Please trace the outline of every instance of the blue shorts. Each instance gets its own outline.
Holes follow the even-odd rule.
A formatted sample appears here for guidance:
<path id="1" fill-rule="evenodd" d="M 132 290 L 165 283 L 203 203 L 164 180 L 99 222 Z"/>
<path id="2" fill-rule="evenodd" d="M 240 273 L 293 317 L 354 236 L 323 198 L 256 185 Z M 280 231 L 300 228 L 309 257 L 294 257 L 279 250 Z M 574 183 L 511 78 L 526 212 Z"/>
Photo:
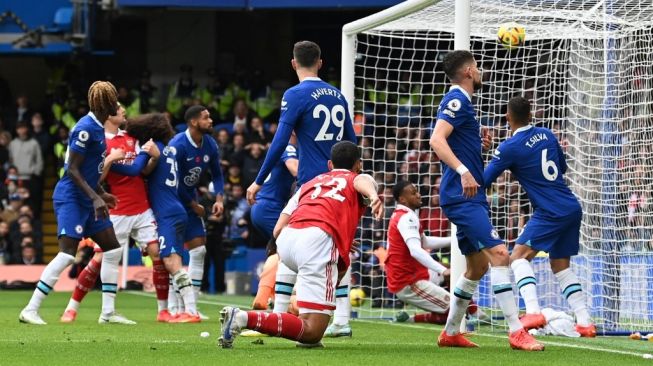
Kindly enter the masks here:
<path id="1" fill-rule="evenodd" d="M 195 212 L 191 210 L 187 210 L 187 224 L 185 230 L 184 237 L 184 241 L 188 242 L 198 237 L 206 237 L 206 233 L 203 219 L 198 216 Z"/>
<path id="2" fill-rule="evenodd" d="M 67 236 L 71 238 L 80 239 L 84 237 L 90 237 L 108 228 L 112 227 L 112 223 L 108 217 L 104 219 L 95 220 L 95 211 L 93 207 L 84 206 L 76 202 L 68 202 L 54 201 L 53 204 L 55 214 L 57 218 L 58 231 L 58 237 Z"/>
<path id="3" fill-rule="evenodd" d="M 184 233 L 186 229 L 186 222 L 187 220 L 186 215 L 180 215 L 178 216 L 173 216 L 161 219 L 157 218 L 157 229 L 159 236 L 159 249 L 161 258 L 165 258 L 175 253 L 181 256 L 184 250 Z"/>
<path id="4" fill-rule="evenodd" d="M 528 246 L 535 250 L 547 252 L 552 259 L 568 258 L 577 255 L 579 251 L 579 241 L 580 229 L 582 218 L 582 210 L 578 211 L 566 217 L 556 219 L 543 217 L 536 211 L 526 225 L 520 235 L 516 240 L 516 244 L 520 244 Z"/>
<path id="5" fill-rule="evenodd" d="M 458 244 L 462 254 L 466 255 L 478 252 L 483 249 L 490 248 L 504 243 L 490 221 L 488 204 L 484 202 L 464 202 L 464 203 L 442 206 L 442 209 L 448 219 L 457 226 L 457 234 Z"/>
<path id="6" fill-rule="evenodd" d="M 277 221 L 284 207 L 283 203 L 267 200 L 262 200 L 258 199 L 251 209 L 251 217 L 252 223 L 256 229 L 265 239 L 267 241 L 272 237 L 273 231 Z"/>

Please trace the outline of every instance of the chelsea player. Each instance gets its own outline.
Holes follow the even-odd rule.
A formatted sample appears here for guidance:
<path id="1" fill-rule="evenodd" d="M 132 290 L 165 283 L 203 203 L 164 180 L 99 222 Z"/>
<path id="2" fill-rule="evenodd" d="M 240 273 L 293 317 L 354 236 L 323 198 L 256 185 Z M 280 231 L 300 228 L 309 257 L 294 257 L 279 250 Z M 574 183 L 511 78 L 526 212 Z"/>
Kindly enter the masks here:
<path id="1" fill-rule="evenodd" d="M 158 161 L 153 171 L 148 175 L 148 194 L 153 212 L 157 221 L 157 228 L 159 235 L 159 250 L 165 266 L 172 278 L 174 289 L 180 293 L 185 307 L 185 313 L 178 314 L 167 322 L 171 323 L 195 323 L 200 322 L 200 317 L 196 309 L 196 300 L 189 274 L 183 269 L 181 253 L 183 252 L 184 238 L 188 216 L 186 211 L 179 199 L 178 187 L 180 178 L 176 156 L 178 151 L 172 146 L 166 146 L 175 134 L 165 114 L 153 113 L 140 116 L 129 121 L 127 128 L 127 134 L 137 139 L 143 144 L 152 138 L 161 153 Z"/>
<path id="2" fill-rule="evenodd" d="M 119 108 L 116 89 L 110 82 L 96 81 L 90 87 L 88 93 L 89 113 L 78 121 L 70 132 L 69 145 L 66 155 L 64 170 L 65 174 L 55 187 L 53 201 L 58 227 L 58 235 L 60 252 L 46 267 L 28 304 L 20 313 L 19 320 L 24 323 L 43 325 L 47 324 L 38 313 L 41 303 L 53 288 L 63 270 L 73 263 L 80 240 L 84 237 L 90 237 L 100 246 L 104 253 L 101 270 L 103 310 L 98 323 L 134 323 L 108 309 L 113 309 L 117 289 L 118 267 L 122 252 L 109 217 L 108 209 L 116 206 L 116 197 L 105 192 L 99 184 L 99 180 L 103 167 L 106 150 L 103 121 L 116 114 Z"/>
<path id="3" fill-rule="evenodd" d="M 560 283 L 563 295 L 576 315 L 577 324 L 575 329 L 584 337 L 596 337 L 596 330 L 586 306 L 586 299 L 577 276 L 570 268 L 570 257 L 579 254 L 579 234 L 582 216 L 582 209 L 577 199 L 564 181 L 563 174 L 568 170 L 564 154 L 556 137 L 549 129 L 532 126 L 530 122 L 531 117 L 529 101 L 522 97 L 513 97 L 508 104 L 507 119 L 513 134 L 496 149 L 492 160 L 485 170 L 483 180 L 487 188 L 504 170 L 509 169 L 527 193 L 533 208 L 533 215 L 518 238 L 510 258 L 512 267 L 519 290 L 525 302 L 527 314 L 520 319 L 526 329 L 544 326 L 546 321 L 540 311 L 536 290 L 536 279 L 530 262 L 540 250 L 549 253 L 551 269 Z"/>
<path id="4" fill-rule="evenodd" d="M 489 220 L 489 209 L 484 191 L 478 189 L 483 182 L 483 165 L 481 150 L 483 145 L 480 134 L 480 127 L 472 101 L 472 94 L 482 87 L 481 73 L 471 52 L 457 49 L 447 54 L 443 60 L 444 72 L 453 85 L 444 96 L 439 106 L 436 123 L 430 144 L 442 162 L 443 172 L 440 190 L 441 206 L 445 214 L 458 228 L 457 236 L 460 249 L 466 260 L 466 271 L 457 281 L 451 299 L 450 310 L 445 328 L 438 338 L 438 346 L 443 347 L 478 347 L 460 332 L 460 324 L 480 280 L 491 264 L 490 275 L 494 294 L 509 326 L 509 341 L 512 348 L 539 352 L 545 347 L 533 338 L 523 327 L 518 318 L 518 310 L 512 291 L 508 250 Z"/>
<path id="5" fill-rule="evenodd" d="M 206 107 L 199 105 L 193 105 L 186 111 L 185 118 L 187 125 L 186 131 L 179 133 L 170 141 L 169 146 L 175 147 L 180 177 L 179 188 L 179 197 L 188 214 L 188 222 L 184 236 L 185 243 L 189 251 L 189 264 L 188 268 L 196 298 L 198 298 L 204 272 L 204 259 L 206 252 L 206 233 L 203 221 L 205 214 L 204 207 L 198 203 L 196 190 L 201 176 L 207 169 L 211 172 L 213 184 L 217 199 L 212 207 L 212 214 L 218 216 L 222 214 L 224 208 L 223 204 L 224 184 L 217 143 L 211 135 L 213 131 L 210 115 Z"/>
<path id="6" fill-rule="evenodd" d="M 328 171 L 327 164 L 332 146 L 339 141 L 348 141 L 357 142 L 346 100 L 338 89 L 323 81 L 317 76 L 322 64 L 320 47 L 316 43 L 308 41 L 295 42 L 291 63 L 298 76 L 300 83 L 286 91 L 282 99 L 279 126 L 257 177 L 247 190 L 247 199 L 251 206 L 265 180 L 279 160 L 294 129 L 298 142 L 300 164 L 297 179 L 298 187 L 317 176 Z"/>

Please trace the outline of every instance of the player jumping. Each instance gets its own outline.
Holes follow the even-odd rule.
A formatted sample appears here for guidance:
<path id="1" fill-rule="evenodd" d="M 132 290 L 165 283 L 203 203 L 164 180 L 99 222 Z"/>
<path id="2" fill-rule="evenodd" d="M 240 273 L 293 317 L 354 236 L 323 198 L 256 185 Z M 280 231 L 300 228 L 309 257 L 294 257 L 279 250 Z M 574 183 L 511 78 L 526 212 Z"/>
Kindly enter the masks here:
<path id="1" fill-rule="evenodd" d="M 478 347 L 460 332 L 460 324 L 480 280 L 491 264 L 490 275 L 494 294 L 509 326 L 509 342 L 512 348 L 539 352 L 545 347 L 533 338 L 520 323 L 511 283 L 508 250 L 489 220 L 489 208 L 484 191 L 479 189 L 483 182 L 482 140 L 479 133 L 480 127 L 472 101 L 472 94 L 482 86 L 481 74 L 473 55 L 469 51 L 457 50 L 447 54 L 443 61 L 444 72 L 453 84 L 439 105 L 436 125 L 429 143 L 442 162 L 443 173 L 440 192 L 441 207 L 448 218 L 458 229 L 457 235 L 459 247 L 466 260 L 466 272 L 457 280 L 446 325 L 438 339 L 439 347 Z M 490 147 L 487 138 L 485 147 Z"/>
<path id="2" fill-rule="evenodd" d="M 383 213 L 383 203 L 378 199 L 376 182 L 368 175 L 359 173 L 361 166 L 360 154 L 356 145 L 350 142 L 340 142 L 333 146 L 329 163 L 331 171 L 320 175 L 303 185 L 289 203 L 286 211 L 292 212 L 288 226 L 282 230 L 277 241 L 279 255 L 282 262 L 298 273 L 297 304 L 299 308 L 299 317 L 286 313 L 269 313 L 258 311 L 242 311 L 238 308 L 226 307 L 222 309 L 222 328 L 219 343 L 224 348 L 232 348 L 233 341 L 242 329 L 251 329 L 270 335 L 298 341 L 305 344 L 319 344 L 330 319 L 331 311 L 335 309 L 335 293 L 339 277 L 349 266 L 349 253 L 358 223 L 365 209 L 363 196 L 371 201 L 372 213 L 379 220 Z"/>
<path id="3" fill-rule="evenodd" d="M 501 143 L 495 152 L 492 160 L 485 170 L 483 180 L 487 188 L 504 170 L 509 169 L 527 193 L 534 210 L 533 215 L 518 238 L 510 258 L 516 281 L 526 306 L 526 314 L 520 319 L 526 329 L 542 327 L 547 323 L 540 311 L 536 290 L 536 278 L 530 262 L 540 250 L 549 253 L 551 268 L 559 282 L 564 296 L 575 313 L 577 322 L 576 329 L 582 337 L 596 337 L 596 330 L 586 306 L 586 299 L 577 276 L 570 268 L 570 257 L 579 254 L 579 234 L 582 216 L 582 209 L 577 199 L 565 183 L 563 175 L 567 168 L 563 151 L 554 134 L 548 129 L 530 125 L 531 114 L 529 101 L 522 97 L 516 97 L 509 100 L 506 118 L 513 133 L 512 137 Z"/>

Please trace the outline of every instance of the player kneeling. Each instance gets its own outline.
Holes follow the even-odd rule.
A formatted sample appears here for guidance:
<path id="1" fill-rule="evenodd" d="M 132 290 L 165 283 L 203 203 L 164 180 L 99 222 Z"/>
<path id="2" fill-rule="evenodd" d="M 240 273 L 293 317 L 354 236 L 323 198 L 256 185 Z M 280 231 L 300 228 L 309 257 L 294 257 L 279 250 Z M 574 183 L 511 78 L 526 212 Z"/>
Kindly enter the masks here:
<path id="1" fill-rule="evenodd" d="M 448 291 L 438 286 L 442 278 L 449 276 L 450 271 L 432 258 L 423 248 L 436 249 L 450 246 L 450 238 L 429 237 L 424 235 L 416 211 L 421 207 L 421 197 L 418 190 L 412 183 L 405 181 L 399 181 L 393 189 L 393 195 L 397 205 L 391 217 L 388 232 L 388 254 L 384 264 L 387 277 L 388 289 L 404 302 L 430 312 L 411 317 L 405 312 L 398 313 L 395 320 L 399 322 L 407 321 L 440 324 L 445 324 L 448 314 L 450 297 Z M 485 315 L 474 305 L 469 305 L 468 314 L 483 316 Z"/>
<path id="2" fill-rule="evenodd" d="M 372 213 L 378 219 L 383 215 L 383 203 L 378 199 L 376 182 L 369 175 L 359 174 L 361 167 L 360 154 L 357 145 L 343 140 L 333 146 L 329 163 L 330 172 L 320 175 L 303 185 L 293 197 L 284 211 L 291 213 L 289 224 L 281 233 L 277 240 L 278 252 L 281 262 L 298 274 L 297 301 L 300 316 L 284 313 L 269 313 L 258 311 L 243 311 L 237 308 L 225 307 L 221 313 L 222 328 L 219 343 L 223 348 L 231 348 L 234 340 L 242 329 L 251 329 L 273 336 L 294 340 L 306 345 L 319 345 L 335 307 L 335 292 L 340 275 L 339 271 L 349 267 L 349 253 L 358 222 L 365 210 L 364 196 L 371 201 Z"/>

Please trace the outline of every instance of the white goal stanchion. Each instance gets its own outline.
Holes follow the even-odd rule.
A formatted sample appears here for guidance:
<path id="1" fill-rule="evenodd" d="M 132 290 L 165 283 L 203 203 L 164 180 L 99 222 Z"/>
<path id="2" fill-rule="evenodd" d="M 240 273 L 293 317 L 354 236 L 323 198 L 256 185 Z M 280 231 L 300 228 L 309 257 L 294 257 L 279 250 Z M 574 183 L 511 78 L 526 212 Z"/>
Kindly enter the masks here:
<path id="1" fill-rule="evenodd" d="M 470 48 L 483 70 L 484 87 L 474 96 L 478 120 L 492 132 L 496 144 L 509 136 L 504 116 L 508 99 L 518 95 L 526 96 L 532 103 L 534 123 L 552 129 L 560 140 L 568 160 L 567 181 L 583 206 L 584 216 L 581 231 L 581 253 L 571 264 L 588 295 L 588 306 L 595 321 L 605 332 L 653 331 L 653 99 L 653 3 L 633 0 L 475 0 L 470 3 Z M 448 85 L 441 64 L 444 54 L 458 47 L 454 17 L 457 0 L 427 1 L 413 0 L 347 25 L 343 28 L 342 91 L 349 101 L 355 118 L 363 123 L 361 140 L 365 170 L 374 173 L 387 196 L 398 179 L 409 179 L 418 185 L 423 197 L 422 219 L 430 235 L 450 235 L 438 206 L 440 165 L 428 144 L 439 102 Z M 359 237 L 364 253 L 353 265 L 353 284 L 366 290 L 369 302 L 357 312 L 363 316 L 391 317 L 401 305 L 386 291 L 381 262 L 390 210 L 385 221 L 376 223 L 367 216 L 362 220 Z M 509 174 L 503 174 L 488 193 L 492 223 L 511 246 L 532 212 L 525 193 Z M 534 259 L 541 306 L 569 312 L 546 256 Z M 516 21 L 526 29 L 526 43 L 509 52 L 496 41 L 499 24 Z M 484 279 L 475 298 L 483 308 L 494 308 L 488 279 Z"/>

